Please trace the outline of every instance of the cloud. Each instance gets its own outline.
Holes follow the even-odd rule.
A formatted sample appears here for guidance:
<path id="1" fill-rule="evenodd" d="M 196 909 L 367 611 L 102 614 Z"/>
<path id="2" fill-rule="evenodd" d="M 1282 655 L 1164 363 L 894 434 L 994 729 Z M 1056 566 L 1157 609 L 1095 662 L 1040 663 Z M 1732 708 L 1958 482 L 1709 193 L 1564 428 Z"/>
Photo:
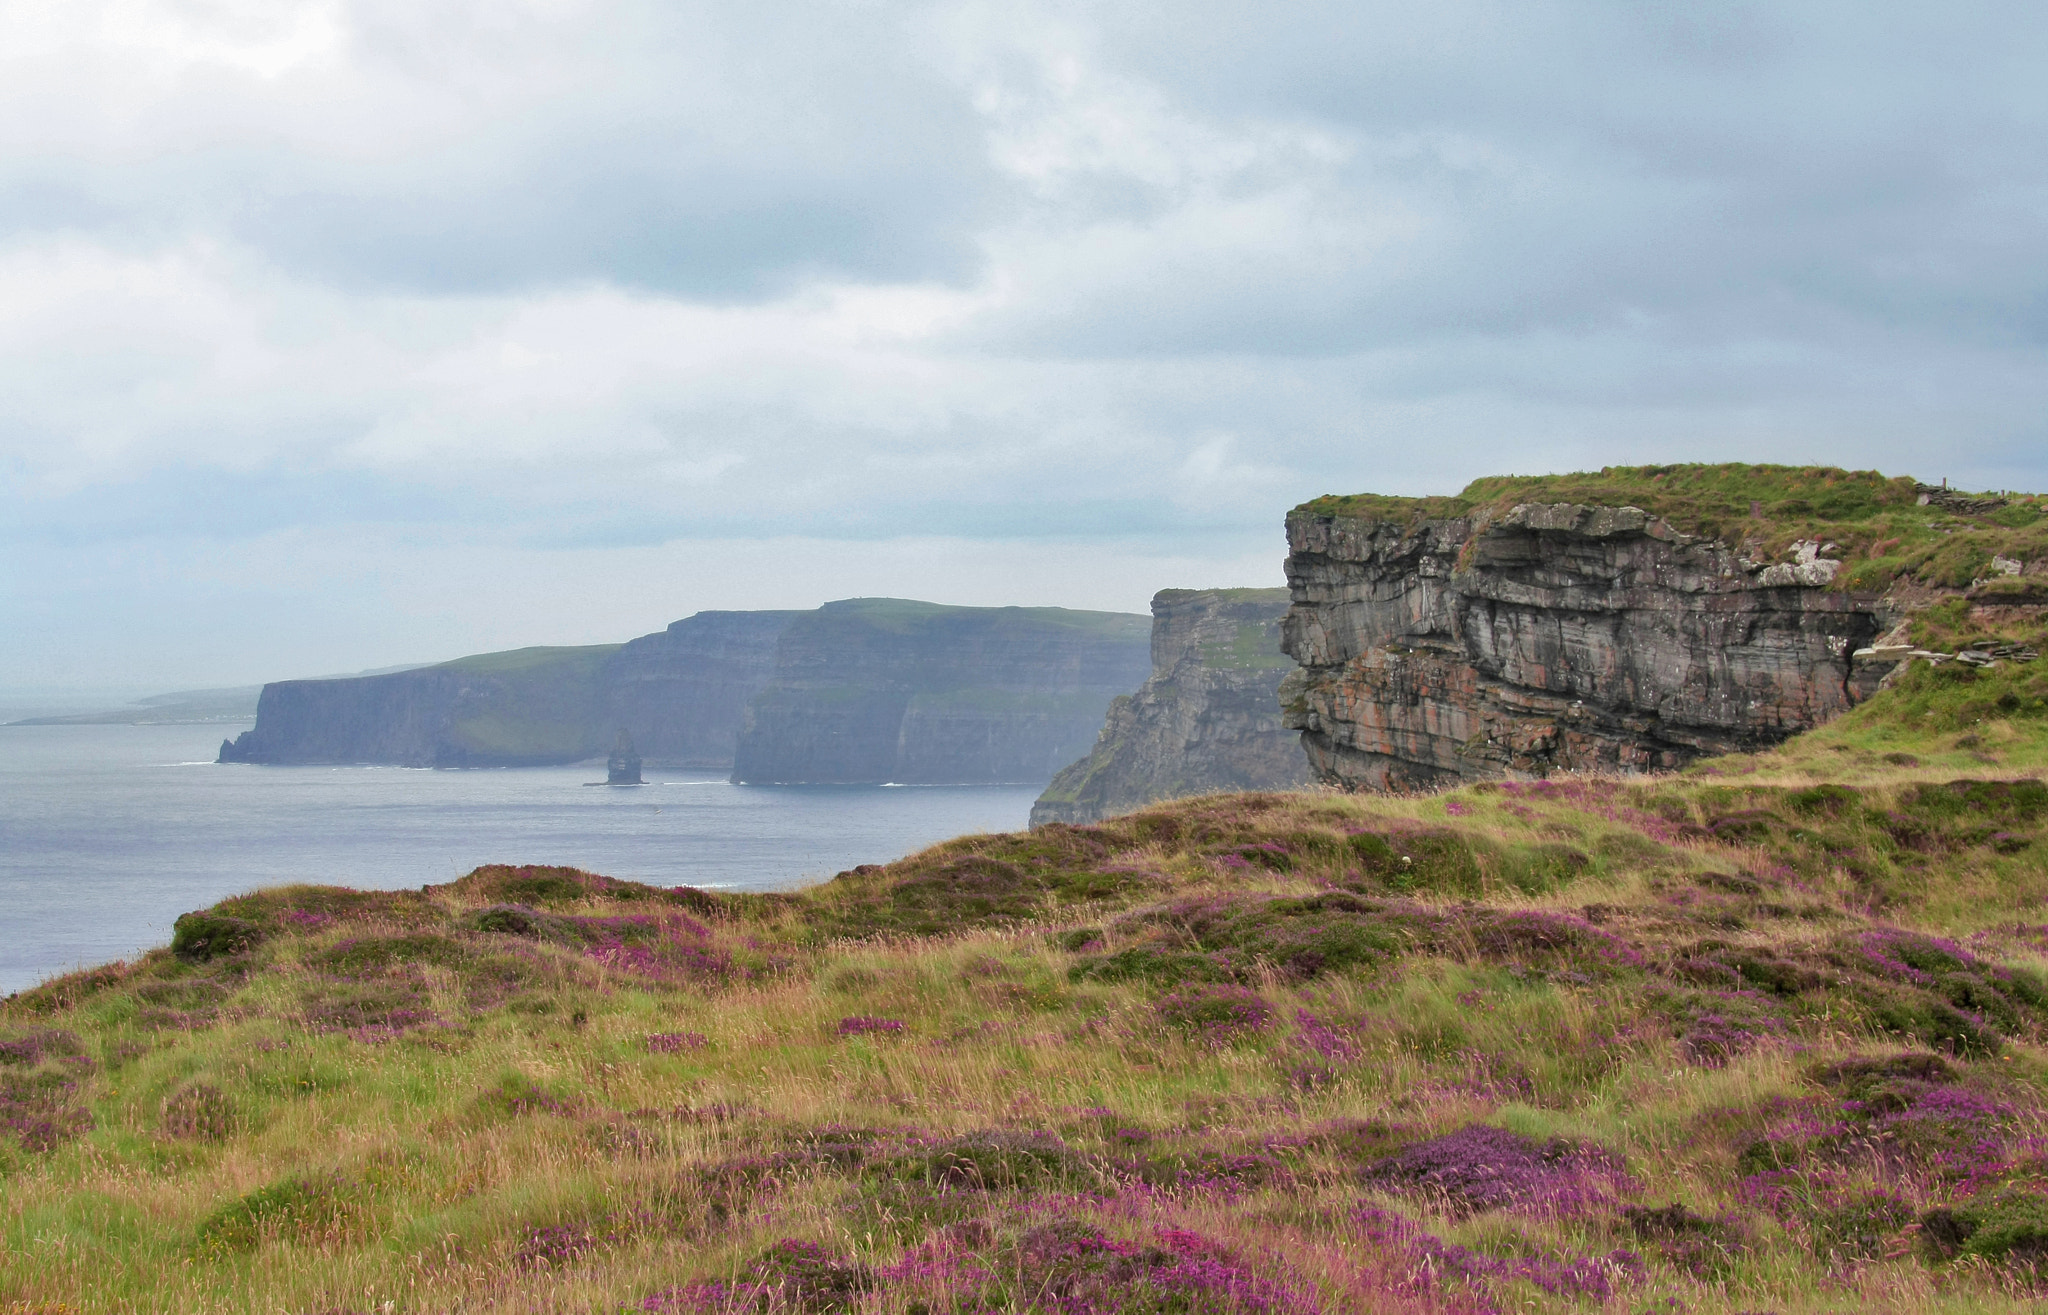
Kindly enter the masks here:
<path id="1" fill-rule="evenodd" d="M 389 649 L 298 664 L 321 670 L 417 657 L 404 633 L 441 652 L 526 633 L 630 634 L 696 597 L 786 599 L 804 554 L 730 544 L 839 544 L 849 591 L 917 593 L 925 555 L 1003 563 L 1023 597 L 1036 556 L 1067 562 L 1032 600 L 1092 599 L 1091 570 L 1138 606 L 1143 573 L 1253 562 L 1289 504 L 1328 490 L 1443 491 L 1481 473 L 1688 459 L 1828 461 L 1999 487 L 2048 483 L 2048 93 L 2048 18 L 2018 3 L 1933 10 L 1901 4 L 1632 9 L 1587 1 L 1128 5 L 827 0 L 742 6 L 625 0 L 23 0 L 0 37 L 0 573 L 9 619 L 40 618 L 20 662 L 55 672 L 78 660 L 83 608 L 194 636 L 175 659 L 195 684 L 227 635 L 279 655 L 385 635 Z M 413 576 L 464 580 L 464 606 L 441 613 L 403 602 Z M 677 594 L 662 575 L 711 543 L 719 587 Z M 328 542 L 378 544 L 375 568 L 336 567 Z M 612 581 L 571 598 L 563 572 Z M 285 602 L 293 578 L 319 583 L 311 603 Z M 1155 586 L 1271 582 L 1160 576 Z M 288 645 L 260 614 L 296 617 Z M 267 584 L 226 564 L 260 556 Z"/>

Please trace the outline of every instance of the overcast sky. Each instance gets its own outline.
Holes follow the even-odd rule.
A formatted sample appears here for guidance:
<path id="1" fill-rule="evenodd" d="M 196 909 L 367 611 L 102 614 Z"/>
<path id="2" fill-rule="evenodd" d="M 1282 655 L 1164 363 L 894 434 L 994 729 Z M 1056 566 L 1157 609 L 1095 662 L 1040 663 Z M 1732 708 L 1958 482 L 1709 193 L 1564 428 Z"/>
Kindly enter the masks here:
<path id="1" fill-rule="evenodd" d="M 855 593 L 1140 610 L 1158 587 L 1280 583 L 1285 509 L 1323 491 L 1451 492 L 1476 475 L 1682 459 L 1829 462 L 1989 487 L 2048 488 L 2048 9 L 2037 3 L 1652 4 L 1609 2 L 977 3 L 499 0 L 9 0 L 0 27 L 0 689 L 228 684 L 540 644 L 622 640 L 704 607 L 806 606 Z"/>

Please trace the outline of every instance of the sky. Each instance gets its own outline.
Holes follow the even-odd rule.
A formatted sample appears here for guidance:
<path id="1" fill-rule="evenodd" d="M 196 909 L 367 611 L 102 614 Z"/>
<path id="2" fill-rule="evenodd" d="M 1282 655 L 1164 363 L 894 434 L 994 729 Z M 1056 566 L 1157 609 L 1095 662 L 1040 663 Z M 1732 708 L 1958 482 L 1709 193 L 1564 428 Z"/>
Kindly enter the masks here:
<path id="1" fill-rule="evenodd" d="M 1285 510 L 1323 492 L 1449 493 L 1477 475 L 1697 459 L 1832 463 L 1983 488 L 2048 488 L 2048 12 L 2037 3 L 1620 4 L 1619 0 L 887 3 L 883 0 L 10 0 L 0 30 L 0 692 L 183 688 L 343 671 L 529 644 L 617 642 L 703 608 L 799 607 L 853 594 L 1141 611 L 1157 588 L 1281 584 Z"/>

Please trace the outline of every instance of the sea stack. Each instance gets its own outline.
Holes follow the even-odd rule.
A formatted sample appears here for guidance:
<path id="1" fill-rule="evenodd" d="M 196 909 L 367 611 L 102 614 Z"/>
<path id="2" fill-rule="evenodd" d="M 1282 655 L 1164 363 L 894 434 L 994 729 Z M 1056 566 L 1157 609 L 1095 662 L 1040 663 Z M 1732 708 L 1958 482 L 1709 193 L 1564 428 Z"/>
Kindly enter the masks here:
<path id="1" fill-rule="evenodd" d="M 626 729 L 621 727 L 607 764 L 608 772 L 607 785 L 615 786 L 644 784 L 641 773 L 642 759 L 635 751 L 631 737 Z"/>

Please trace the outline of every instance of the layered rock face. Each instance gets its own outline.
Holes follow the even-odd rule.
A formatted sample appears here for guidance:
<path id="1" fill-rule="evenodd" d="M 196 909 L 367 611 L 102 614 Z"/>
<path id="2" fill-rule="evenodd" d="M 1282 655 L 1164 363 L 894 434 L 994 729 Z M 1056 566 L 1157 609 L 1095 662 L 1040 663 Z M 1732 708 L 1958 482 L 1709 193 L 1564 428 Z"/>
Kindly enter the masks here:
<path id="1" fill-rule="evenodd" d="M 466 658 L 432 667 L 370 677 L 273 682 L 262 689 L 256 727 L 222 746 L 220 761 L 286 764 L 386 764 L 422 767 L 522 766 L 567 763 L 602 756 L 623 728 L 649 763 L 715 771 L 729 770 L 745 703 L 768 682 L 774 666 L 775 643 L 793 612 L 704 612 L 624 645 L 526 649 Z"/>
<path id="2" fill-rule="evenodd" d="M 732 779 L 749 783 L 1042 783 L 1092 743 L 1110 699 L 1142 682 L 1148 665 L 1148 624 L 1142 616 L 1048 608 L 966 608 L 890 599 L 858 599 L 832 603 L 795 618 L 780 639 L 772 681 L 752 700 L 738 743 Z"/>
<path id="3" fill-rule="evenodd" d="M 1291 600 L 1287 589 L 1163 590 L 1152 601 L 1151 673 L 1136 693 L 1115 698 L 1091 753 L 1061 771 L 1033 807 L 1030 824 L 1093 822 L 1161 800 L 1211 792 L 1299 788 L 1314 780 L 1298 736 L 1282 726 L 1276 688 L 1295 665 L 1280 649 L 1280 627 Z"/>
<path id="4" fill-rule="evenodd" d="M 628 730 L 643 759 L 651 764 L 724 772 L 733 766 L 740 727 L 748 702 L 764 688 L 774 673 L 777 642 L 798 611 L 721 611 L 699 613 L 670 625 L 666 631 L 632 640 L 607 662 L 600 679 L 601 725 Z"/>
<path id="5" fill-rule="evenodd" d="M 1753 563 L 1718 541 L 1697 540 L 1634 507 L 1519 505 L 1502 515 L 1401 519 L 1293 513 L 1287 523 L 1292 607 L 1283 626 L 1283 647 L 1303 668 L 1283 686 L 1287 724 L 1300 730 L 1309 761 L 1323 780 L 1351 788 L 1419 788 L 1466 779 L 1564 769 L 1667 770 L 1703 755 L 1765 747 L 1829 719 L 1852 703 L 1851 657 L 1890 623 L 1881 595 L 1827 589 L 1837 564 L 1810 552 L 1798 563 Z"/>

